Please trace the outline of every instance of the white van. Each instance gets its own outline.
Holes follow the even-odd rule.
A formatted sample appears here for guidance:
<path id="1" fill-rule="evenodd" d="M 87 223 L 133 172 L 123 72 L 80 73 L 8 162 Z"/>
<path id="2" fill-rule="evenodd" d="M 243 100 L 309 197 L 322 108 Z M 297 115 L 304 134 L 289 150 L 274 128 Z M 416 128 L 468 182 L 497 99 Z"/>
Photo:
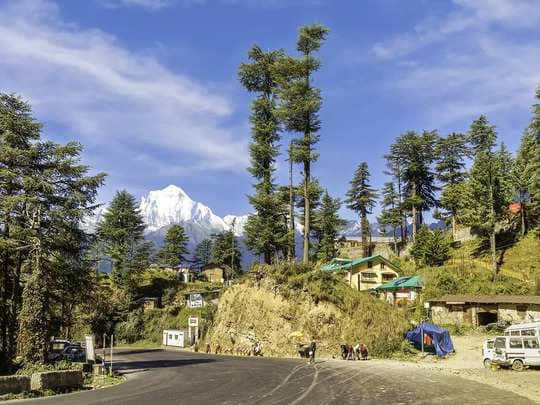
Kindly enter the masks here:
<path id="1" fill-rule="evenodd" d="M 483 344 L 482 352 L 483 358 L 483 363 L 486 368 L 490 368 L 492 364 L 492 362 L 495 356 L 495 349 L 494 342 L 495 344 L 495 339 L 486 339 Z"/>
<path id="2" fill-rule="evenodd" d="M 540 321 L 535 321 L 529 322 L 525 322 L 512 325 L 505 329 L 504 336 L 540 336 Z"/>
<path id="3" fill-rule="evenodd" d="M 496 337 L 494 345 L 495 349 L 495 354 L 492 360 L 493 364 L 510 367 L 516 371 L 520 371 L 529 366 L 540 366 L 540 337 L 536 336 L 528 335 L 519 336 L 515 335 L 511 336 L 504 336 Z"/>

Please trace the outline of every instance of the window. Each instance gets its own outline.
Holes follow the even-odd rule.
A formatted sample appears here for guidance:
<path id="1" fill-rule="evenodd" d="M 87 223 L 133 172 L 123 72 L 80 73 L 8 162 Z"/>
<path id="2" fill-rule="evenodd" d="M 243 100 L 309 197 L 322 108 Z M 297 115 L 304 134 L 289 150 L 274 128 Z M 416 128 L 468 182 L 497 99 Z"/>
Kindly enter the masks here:
<path id="1" fill-rule="evenodd" d="M 178 335 L 175 335 L 175 340 L 178 340 Z"/>
<path id="2" fill-rule="evenodd" d="M 367 264 L 368 269 L 369 268 L 372 268 L 373 266 L 373 264 L 370 260 Z"/>
<path id="3" fill-rule="evenodd" d="M 513 330 L 515 331 L 510 331 L 510 335 L 513 336 L 520 336 L 520 331 L 518 330 Z"/>
<path id="4" fill-rule="evenodd" d="M 524 336 L 535 336 L 535 330 L 533 329 L 524 329 L 526 330 L 521 330 L 521 335 Z"/>
<path id="5" fill-rule="evenodd" d="M 383 269 L 385 268 L 385 264 L 384 263 L 380 263 L 380 268 Z"/>
<path id="6" fill-rule="evenodd" d="M 497 338 L 495 341 L 495 345 L 494 343 L 495 348 L 502 349 L 506 348 L 505 347 L 505 339 L 503 338 Z"/>
<path id="7" fill-rule="evenodd" d="M 374 273 L 369 272 L 365 272 L 363 273 L 362 274 L 362 278 L 375 278 L 378 276 Z"/>
<path id="8" fill-rule="evenodd" d="M 169 339 L 172 340 L 173 339 L 173 335 L 171 334 L 169 334 Z"/>
<path id="9" fill-rule="evenodd" d="M 540 347 L 539 342 L 537 338 L 524 338 L 523 340 L 523 344 L 525 349 L 539 349 Z"/>
<path id="10" fill-rule="evenodd" d="M 509 342 L 509 348 L 514 349 L 521 349 L 523 348 L 523 344 L 522 339 L 518 338 L 511 338 Z"/>

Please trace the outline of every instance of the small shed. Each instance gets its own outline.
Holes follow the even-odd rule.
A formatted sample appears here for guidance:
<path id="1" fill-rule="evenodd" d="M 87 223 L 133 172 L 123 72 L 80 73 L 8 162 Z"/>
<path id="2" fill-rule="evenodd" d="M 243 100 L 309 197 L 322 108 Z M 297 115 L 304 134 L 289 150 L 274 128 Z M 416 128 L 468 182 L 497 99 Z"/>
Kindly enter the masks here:
<path id="1" fill-rule="evenodd" d="M 482 326 L 499 321 L 520 322 L 529 319 L 540 318 L 540 296 L 527 296 L 505 295 L 483 296 L 459 295 L 450 295 L 442 297 L 431 299 L 428 302 L 432 318 L 434 322 L 444 324 L 467 324 L 475 326 Z"/>
<path id="2" fill-rule="evenodd" d="M 208 264 L 202 268 L 201 272 L 203 276 L 208 282 L 219 283 L 224 283 L 226 279 L 226 274 L 225 270 L 222 265 L 212 264 Z"/>
<path id="3" fill-rule="evenodd" d="M 407 276 L 403 277 L 400 277 L 393 280 L 380 286 L 376 289 L 380 297 L 389 303 L 395 305 L 402 305 L 415 301 L 422 289 L 424 284 L 423 279 L 419 276 Z"/>
<path id="4" fill-rule="evenodd" d="M 163 339 L 162 343 L 164 346 L 185 347 L 184 331 L 180 330 L 177 330 L 171 329 L 169 330 L 163 330 Z"/>

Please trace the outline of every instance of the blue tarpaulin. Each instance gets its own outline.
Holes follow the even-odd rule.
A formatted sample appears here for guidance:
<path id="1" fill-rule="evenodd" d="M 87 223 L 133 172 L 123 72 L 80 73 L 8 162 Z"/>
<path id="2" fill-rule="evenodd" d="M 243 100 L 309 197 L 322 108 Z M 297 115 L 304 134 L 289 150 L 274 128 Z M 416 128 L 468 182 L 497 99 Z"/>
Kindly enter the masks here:
<path id="1" fill-rule="evenodd" d="M 436 353 L 439 357 L 443 357 L 455 350 L 449 332 L 445 329 L 437 325 L 424 322 L 420 324 L 413 330 L 406 333 L 406 339 L 414 344 L 418 347 L 422 345 L 422 330 L 424 335 L 430 337 Z"/>

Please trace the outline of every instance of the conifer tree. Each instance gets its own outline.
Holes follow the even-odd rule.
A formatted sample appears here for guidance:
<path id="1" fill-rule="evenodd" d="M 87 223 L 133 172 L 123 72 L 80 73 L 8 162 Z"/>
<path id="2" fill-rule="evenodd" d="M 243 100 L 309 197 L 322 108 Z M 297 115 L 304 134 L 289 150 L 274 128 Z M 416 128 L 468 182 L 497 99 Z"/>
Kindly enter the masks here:
<path id="1" fill-rule="evenodd" d="M 420 135 L 413 131 L 409 131 L 398 138 L 392 148 L 403 169 L 402 174 L 404 194 L 405 195 L 404 206 L 411 212 L 412 226 L 412 237 L 415 238 L 418 226 L 423 223 L 423 212 L 438 205 L 435 193 L 438 189 L 435 185 L 435 174 L 432 167 L 435 157 L 434 149 L 438 136 L 436 131 L 425 131 Z"/>
<path id="2" fill-rule="evenodd" d="M 395 184 L 395 190 L 397 194 L 397 200 L 395 208 L 399 216 L 400 240 L 402 244 L 407 238 L 407 227 L 404 223 L 406 218 L 406 213 L 404 207 L 404 201 L 405 197 L 404 195 L 403 162 L 403 154 L 401 150 L 402 145 L 396 142 L 390 146 L 390 153 L 384 156 L 386 163 L 387 169 L 384 173 L 391 176 L 393 181 Z"/>
<path id="3" fill-rule="evenodd" d="M 533 167 L 536 150 L 536 143 L 533 135 L 530 130 L 526 130 L 521 138 L 521 142 L 512 170 L 512 180 L 513 186 L 517 200 L 520 204 L 520 221 L 521 235 L 525 236 L 531 221 L 528 214 L 529 208 L 529 204 L 531 200 L 531 191 L 533 187 L 534 172 Z"/>
<path id="4" fill-rule="evenodd" d="M 497 138 L 495 127 L 490 125 L 486 117 L 482 115 L 472 123 L 469 132 L 469 139 L 474 151 L 474 160 L 467 183 L 466 206 L 464 213 L 465 223 L 486 234 L 489 238 L 492 263 L 493 278 L 496 278 L 498 271 L 498 263 L 496 253 L 496 225 L 502 218 L 506 212 L 511 199 L 508 186 L 509 172 L 507 157 L 505 151 L 499 152 L 495 150 Z"/>
<path id="5" fill-rule="evenodd" d="M 312 180 L 311 165 L 317 158 L 314 148 L 319 139 L 320 121 L 318 113 L 321 105 L 321 98 L 320 91 L 312 85 L 312 76 L 319 68 L 320 62 L 314 55 L 320 48 L 328 33 L 328 28 L 317 24 L 300 27 L 296 50 L 301 54 L 301 58 L 283 57 L 276 66 L 277 77 L 280 85 L 279 95 L 281 100 L 279 115 L 285 127 L 289 131 L 302 134 L 301 138 L 295 139 L 293 159 L 296 163 L 301 163 L 303 167 L 304 228 L 303 243 L 304 247 L 303 258 L 304 263 L 309 262 L 311 226 L 311 217 L 310 184 Z"/>
<path id="6" fill-rule="evenodd" d="M 314 214 L 315 233 L 317 244 L 316 255 L 317 259 L 323 262 L 329 261 L 335 257 L 337 253 L 336 244 L 340 231 L 347 222 L 339 217 L 339 211 L 341 204 L 339 198 L 333 199 L 326 190 L 322 198 L 321 206 Z"/>
<path id="7" fill-rule="evenodd" d="M 534 139 L 534 151 L 531 164 L 530 205 L 530 209 L 529 218 L 532 225 L 539 227 L 538 234 L 540 237 L 540 87 L 538 87 L 536 93 L 537 103 L 533 105 L 533 116 L 530 124 L 529 129 Z"/>
<path id="8" fill-rule="evenodd" d="M 436 143 L 435 152 L 437 157 L 436 170 L 439 181 L 443 184 L 441 194 L 440 203 L 442 208 L 446 210 L 451 223 L 453 240 L 455 240 L 457 229 L 457 216 L 463 205 L 463 193 L 464 181 L 466 176 L 465 165 L 465 159 L 469 153 L 466 136 L 462 134 L 453 133 L 444 138 L 439 138 Z M 444 214 L 443 218 L 448 218 Z"/>
<path id="9" fill-rule="evenodd" d="M 393 182 L 386 182 L 381 192 L 382 199 L 381 200 L 382 212 L 378 220 L 379 223 L 385 227 L 389 225 L 392 230 L 392 234 L 394 243 L 394 253 L 399 255 L 399 252 L 397 240 L 397 228 L 402 226 L 403 220 L 399 209 L 400 199 Z"/>
<path id="10" fill-rule="evenodd" d="M 187 247 L 189 240 L 183 227 L 178 224 L 173 224 L 167 231 L 162 248 L 158 254 L 158 258 L 161 264 L 174 268 L 185 262 L 186 258 L 185 257 L 188 252 Z"/>
<path id="11" fill-rule="evenodd" d="M 125 190 L 117 192 L 102 220 L 98 225 L 97 230 L 98 238 L 104 246 L 104 253 L 112 260 L 112 279 L 116 285 L 127 290 L 131 288 L 135 275 L 144 269 L 148 264 L 151 251 L 151 244 L 144 241 L 145 224 L 138 208 L 134 197 Z"/>
<path id="12" fill-rule="evenodd" d="M 203 240 L 196 246 L 193 257 L 192 263 L 195 271 L 200 272 L 204 266 L 208 265 L 212 260 L 213 247 L 212 246 L 212 240 L 207 238 Z"/>
<path id="13" fill-rule="evenodd" d="M 350 183 L 351 187 L 347 193 L 347 197 L 346 201 L 347 207 L 357 213 L 360 218 L 361 231 L 363 256 L 366 257 L 370 255 L 370 247 L 368 243 L 369 230 L 368 214 L 371 214 L 373 208 L 376 204 L 377 194 L 370 184 L 370 175 L 367 163 L 362 161 L 358 166 Z"/>
<path id="14" fill-rule="evenodd" d="M 273 68 L 277 61 L 284 56 L 283 51 L 275 51 L 265 52 L 255 45 L 248 54 L 251 63 L 240 64 L 239 73 L 239 80 L 248 91 L 258 94 L 252 104 L 252 111 L 250 119 L 252 128 L 252 142 L 250 146 L 251 164 L 249 171 L 256 180 L 255 189 L 255 194 L 248 198 L 255 209 L 255 213 L 249 217 L 245 227 L 246 235 L 246 244 L 256 254 L 263 255 L 265 263 L 270 264 L 287 243 L 287 228 L 281 218 L 286 216 L 286 208 L 278 202 L 273 176 L 275 169 L 275 161 L 278 154 L 279 130 L 279 123 L 276 114 L 276 92 L 277 84 L 274 79 Z"/>
<path id="15" fill-rule="evenodd" d="M 233 232 L 231 231 L 227 231 L 222 233 L 212 235 L 211 239 L 213 248 L 212 255 L 212 262 L 225 267 L 231 271 L 232 275 L 240 273 L 241 269 L 241 253 L 239 247 L 238 241 Z"/>

